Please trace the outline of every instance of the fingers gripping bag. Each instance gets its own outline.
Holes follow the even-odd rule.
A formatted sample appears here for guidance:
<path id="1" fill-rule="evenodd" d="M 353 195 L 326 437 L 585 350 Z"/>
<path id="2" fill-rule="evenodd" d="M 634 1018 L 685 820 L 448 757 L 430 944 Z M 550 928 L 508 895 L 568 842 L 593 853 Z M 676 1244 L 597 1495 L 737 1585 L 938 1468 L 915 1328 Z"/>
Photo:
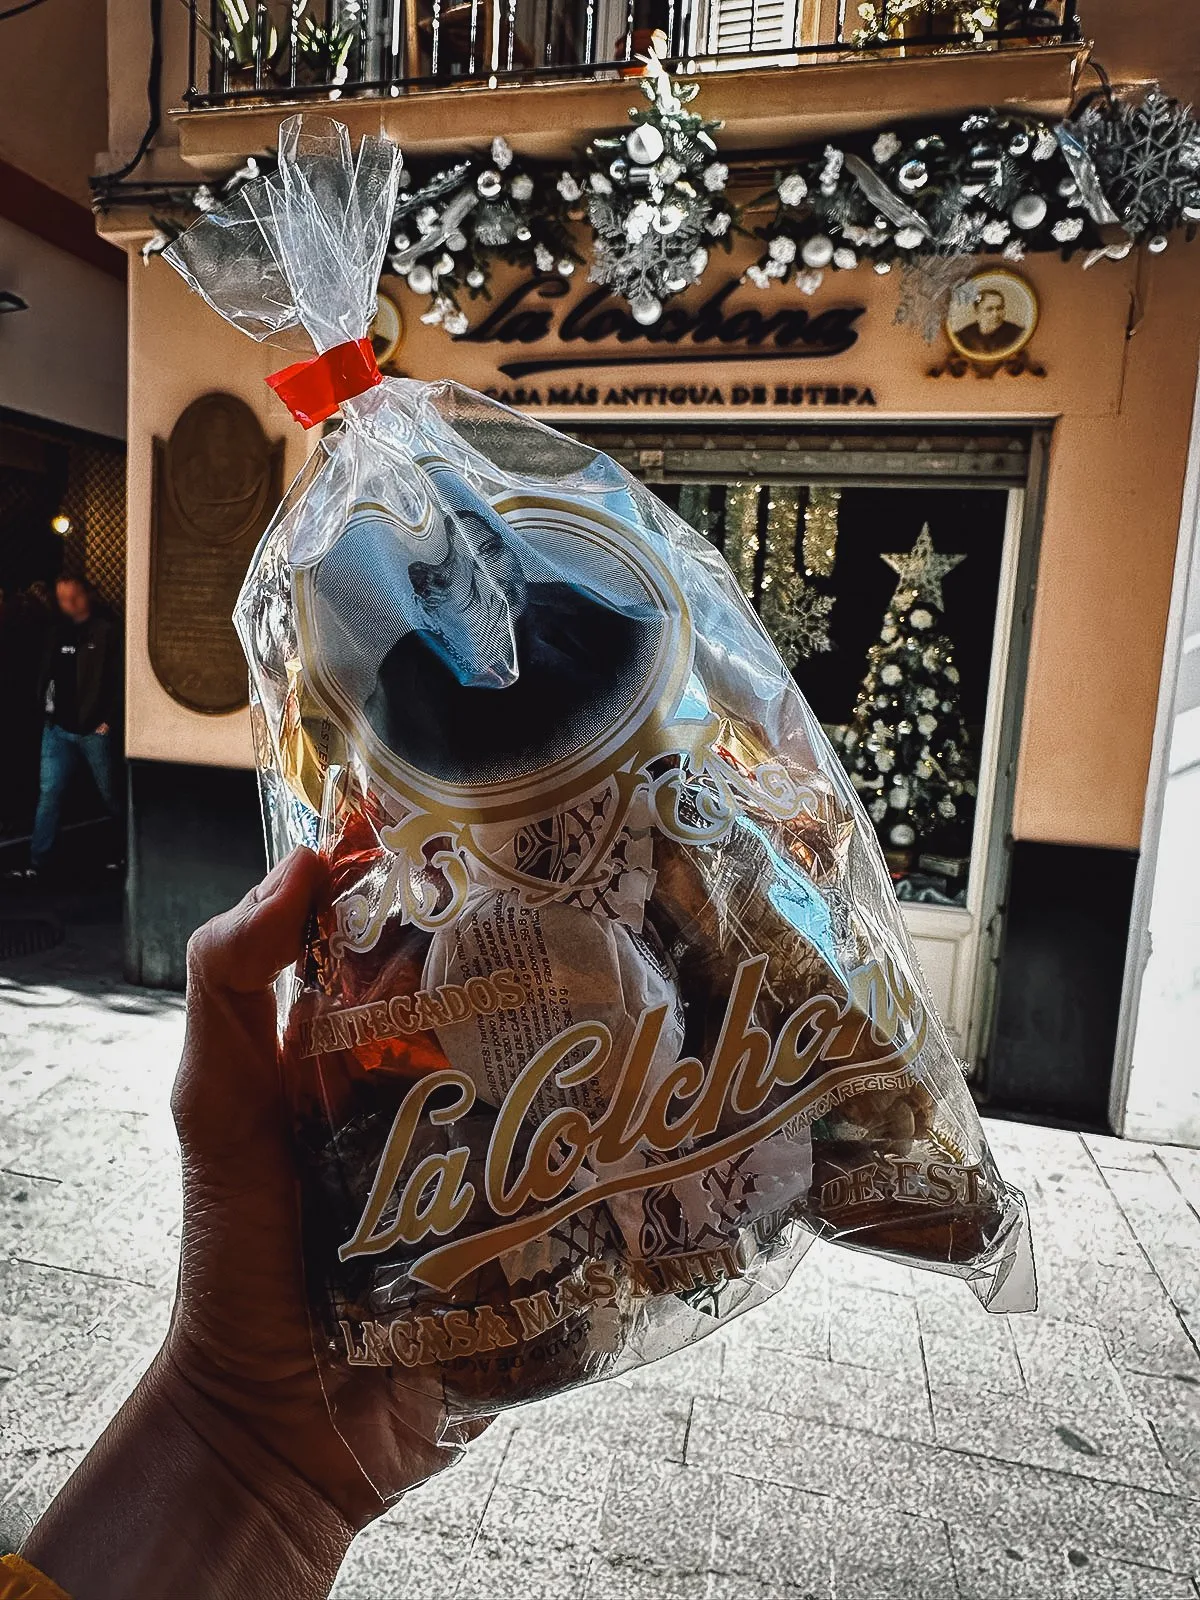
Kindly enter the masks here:
<path id="1" fill-rule="evenodd" d="M 264 537 L 238 602 L 271 856 L 310 843 L 329 858 L 334 894 L 284 998 L 283 1072 L 299 1164 L 304 1260 L 315 1351 L 333 1419 L 365 1471 L 386 1493 L 385 1448 L 366 1423 L 368 1389 L 450 1448 L 496 1410 L 631 1369 L 690 1343 L 778 1291 L 815 1237 L 959 1276 L 992 1311 L 1030 1308 L 1035 1289 L 1023 1197 L 1002 1180 L 918 969 L 871 825 L 807 705 L 718 552 L 607 457 L 451 382 L 380 378 L 365 340 L 396 198 L 400 156 L 388 141 L 365 138 L 354 160 L 344 127 L 310 117 L 281 127 L 279 170 L 185 232 L 166 257 L 222 315 L 258 339 L 306 329 L 318 355 L 270 380 L 303 422 L 342 417 L 321 439 Z"/>

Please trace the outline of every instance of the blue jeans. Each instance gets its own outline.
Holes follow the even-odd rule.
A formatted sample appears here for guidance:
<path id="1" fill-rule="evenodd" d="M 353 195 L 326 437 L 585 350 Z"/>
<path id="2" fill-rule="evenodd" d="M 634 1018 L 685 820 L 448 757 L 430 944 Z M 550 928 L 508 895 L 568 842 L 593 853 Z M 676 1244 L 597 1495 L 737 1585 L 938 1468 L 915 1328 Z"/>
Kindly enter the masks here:
<path id="1" fill-rule="evenodd" d="M 114 817 L 120 815 L 113 780 L 111 752 L 112 735 L 73 733 L 48 723 L 43 730 L 40 763 L 40 793 L 33 829 L 30 850 L 31 865 L 37 869 L 43 868 L 52 851 L 56 840 L 62 802 L 75 766 L 81 759 L 89 770 L 105 808 Z"/>

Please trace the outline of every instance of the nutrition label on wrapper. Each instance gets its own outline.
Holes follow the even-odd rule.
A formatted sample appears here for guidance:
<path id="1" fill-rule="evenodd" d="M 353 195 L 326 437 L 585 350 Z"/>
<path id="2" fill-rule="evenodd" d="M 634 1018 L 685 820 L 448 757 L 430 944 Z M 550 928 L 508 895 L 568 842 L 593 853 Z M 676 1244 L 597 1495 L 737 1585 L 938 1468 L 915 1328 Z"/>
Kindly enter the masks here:
<path id="1" fill-rule="evenodd" d="M 473 919 L 477 939 L 471 952 L 461 951 L 463 977 L 485 977 L 494 969 L 509 967 L 525 991 L 527 1004 L 519 1011 L 476 1016 L 466 1026 L 474 1029 L 478 1038 L 479 1065 L 490 1101 L 498 1105 L 512 1082 L 544 1042 L 574 1024 L 568 985 L 557 980 L 541 914 L 516 900 L 497 895 L 495 916 Z M 552 1108 L 554 1098 L 549 1096 L 547 1105 L 534 1107 L 541 1113 Z"/>
<path id="2" fill-rule="evenodd" d="M 681 1018 L 676 1017 L 678 1002 L 663 963 L 646 941 L 623 924 L 596 917 L 561 901 L 534 908 L 524 904 L 516 891 L 482 893 L 465 911 L 453 929 L 436 935 L 426 963 L 425 984 L 462 984 L 506 968 L 526 995 L 524 1006 L 481 1014 L 437 1031 L 439 1040 L 451 1063 L 471 1078 L 481 1098 L 498 1106 L 518 1076 L 545 1045 L 579 1022 L 602 1023 L 610 1032 L 613 1047 L 593 1078 L 564 1090 L 550 1081 L 532 1102 L 531 1110 L 539 1120 L 569 1102 L 595 1119 L 604 1113 L 627 1043 L 642 1010 L 667 1002 L 672 1021 L 664 1031 L 663 1058 L 672 1062 L 681 1040 Z"/>

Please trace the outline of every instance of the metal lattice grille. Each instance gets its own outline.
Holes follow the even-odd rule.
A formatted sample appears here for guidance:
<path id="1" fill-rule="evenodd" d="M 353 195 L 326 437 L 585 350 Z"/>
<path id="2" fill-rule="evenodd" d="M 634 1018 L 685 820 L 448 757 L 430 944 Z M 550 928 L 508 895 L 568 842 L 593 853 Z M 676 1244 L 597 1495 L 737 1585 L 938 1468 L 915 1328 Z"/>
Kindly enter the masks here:
<path id="1" fill-rule="evenodd" d="M 125 479 L 125 453 L 120 448 L 78 443 L 71 445 L 63 508 L 73 523 L 65 552 L 65 571 L 86 577 L 106 603 L 118 611 L 123 609 L 125 584 L 126 518 Z"/>

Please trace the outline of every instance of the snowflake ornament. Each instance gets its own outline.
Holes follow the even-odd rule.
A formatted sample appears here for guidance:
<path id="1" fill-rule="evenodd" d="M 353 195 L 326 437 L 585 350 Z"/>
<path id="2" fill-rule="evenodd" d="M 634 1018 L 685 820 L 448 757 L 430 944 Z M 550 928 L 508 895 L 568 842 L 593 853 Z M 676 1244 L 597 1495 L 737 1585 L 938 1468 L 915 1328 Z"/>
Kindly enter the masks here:
<path id="1" fill-rule="evenodd" d="M 1200 126 L 1190 110 L 1155 88 L 1137 102 L 1097 103 L 1086 109 L 1069 127 L 1087 150 L 1104 193 L 1129 233 L 1137 237 L 1176 225 L 1184 207 L 1200 188 Z"/>

